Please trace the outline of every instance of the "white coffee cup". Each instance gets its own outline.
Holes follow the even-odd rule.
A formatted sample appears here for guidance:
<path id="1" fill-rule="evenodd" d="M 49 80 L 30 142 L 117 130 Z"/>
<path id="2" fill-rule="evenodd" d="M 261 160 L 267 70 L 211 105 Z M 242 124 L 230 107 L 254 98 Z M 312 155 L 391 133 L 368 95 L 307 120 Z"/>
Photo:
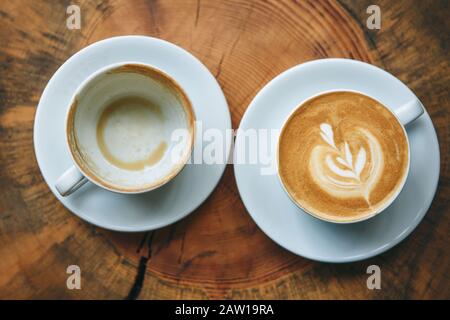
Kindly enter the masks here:
<path id="1" fill-rule="evenodd" d="M 393 201 L 397 198 L 404 186 L 410 169 L 410 143 L 405 128 L 405 126 L 411 123 L 422 115 L 424 112 L 423 106 L 419 100 L 414 99 L 398 107 L 393 110 L 387 107 L 386 109 L 390 111 L 393 116 L 399 123 L 403 129 L 403 133 L 407 142 L 408 148 L 408 160 L 406 172 L 400 186 L 397 190 L 384 205 L 374 213 L 365 215 L 361 217 L 356 218 L 335 219 L 316 214 L 305 209 L 296 199 L 285 185 L 279 171 L 280 164 L 279 151 L 280 141 L 278 140 L 276 161 L 277 165 L 277 173 L 280 183 L 292 202 L 305 212 L 316 218 L 329 222 L 345 224 L 346 223 L 353 223 L 363 221 L 375 216 L 382 212 L 391 205 Z M 386 106 L 378 100 L 363 92 L 345 89 L 337 89 L 320 92 L 302 101 L 287 117 L 282 126 L 281 133 L 283 131 L 293 114 L 310 100 L 322 95 L 335 92 L 351 92 L 361 94 L 379 102 L 381 105 Z"/>
<path id="2" fill-rule="evenodd" d="M 68 146 L 74 165 L 62 174 L 54 186 L 63 197 L 71 194 L 88 181 L 108 190 L 121 193 L 141 193 L 158 188 L 173 179 L 182 169 L 190 157 L 193 148 L 195 132 L 195 117 L 191 102 L 179 84 L 164 72 L 149 65 L 133 62 L 125 62 L 104 67 L 87 78 L 79 87 L 71 100 L 66 120 L 66 133 Z M 174 130 L 184 130 L 184 141 L 175 141 L 171 138 Z"/>

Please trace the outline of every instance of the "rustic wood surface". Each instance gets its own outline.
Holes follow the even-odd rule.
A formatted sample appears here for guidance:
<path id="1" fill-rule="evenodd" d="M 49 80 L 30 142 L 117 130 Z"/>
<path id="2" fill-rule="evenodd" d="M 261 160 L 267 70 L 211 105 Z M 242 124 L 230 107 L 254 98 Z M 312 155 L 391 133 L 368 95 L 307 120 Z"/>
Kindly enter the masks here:
<path id="1" fill-rule="evenodd" d="M 66 9 L 70 1 L 20 1 L 1 1 L 0 11 L 0 298 L 127 299 L 203 298 L 260 299 L 319 299 L 449 298 L 449 198 L 450 194 L 449 147 L 450 140 L 449 117 L 450 84 L 449 41 L 450 27 L 448 1 L 282 1 L 211 0 L 175 1 L 79 0 L 82 20 L 81 30 L 67 30 L 66 25 Z M 168 40 L 190 51 L 208 67 L 222 86 L 231 110 L 233 127 L 237 128 L 248 104 L 260 88 L 279 73 L 306 60 L 328 57 L 348 57 L 370 62 L 391 72 L 411 87 L 423 102 L 431 116 L 438 133 L 441 155 L 441 174 L 438 191 L 430 210 L 416 230 L 403 242 L 386 253 L 362 262 L 338 265 L 318 263 L 293 255 L 275 244 L 259 230 L 246 211 L 238 194 L 231 165 L 226 171 L 216 190 L 202 206 L 187 218 L 173 225 L 154 232 L 135 234 L 121 234 L 93 227 L 68 212 L 56 199 L 43 180 L 35 160 L 32 131 L 36 106 L 47 81 L 65 60 L 80 49 L 100 39 L 125 34 L 144 34 Z M 66 267 L 72 264 L 80 265 L 82 272 L 82 290 L 66 289 Z M 372 264 L 380 265 L 382 272 L 382 290 L 368 290 L 366 268 Z M 366 8 L 373 2 L 380 6 L 382 15 L 381 30 L 368 30 Z"/>

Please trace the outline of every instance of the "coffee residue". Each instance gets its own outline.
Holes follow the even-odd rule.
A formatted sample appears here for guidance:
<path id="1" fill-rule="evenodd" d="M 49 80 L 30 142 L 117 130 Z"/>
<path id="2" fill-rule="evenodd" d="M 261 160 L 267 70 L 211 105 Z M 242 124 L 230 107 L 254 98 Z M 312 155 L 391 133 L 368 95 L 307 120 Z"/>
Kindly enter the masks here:
<path id="1" fill-rule="evenodd" d="M 147 156 L 145 158 L 130 162 L 120 159 L 111 152 L 106 143 L 105 134 L 107 123 L 111 116 L 115 112 L 126 111 L 126 108 L 132 108 L 136 111 L 137 110 L 144 112 L 150 112 L 158 117 L 163 122 L 162 114 L 159 108 L 144 98 L 138 97 L 124 97 L 113 102 L 104 109 L 99 119 L 96 132 L 99 149 L 106 160 L 115 166 L 122 169 L 134 171 L 138 171 L 143 169 L 147 166 L 152 166 L 161 160 L 165 153 L 168 147 L 166 142 L 161 141 L 155 149 Z"/>

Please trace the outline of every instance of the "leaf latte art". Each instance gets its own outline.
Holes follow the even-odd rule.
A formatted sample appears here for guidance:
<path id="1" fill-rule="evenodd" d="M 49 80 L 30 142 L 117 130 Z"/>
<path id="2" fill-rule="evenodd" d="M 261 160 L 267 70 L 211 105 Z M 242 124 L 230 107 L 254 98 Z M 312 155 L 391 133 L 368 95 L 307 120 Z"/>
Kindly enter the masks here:
<path id="1" fill-rule="evenodd" d="M 307 101 L 296 109 L 287 120 L 280 135 L 278 149 L 278 170 L 281 182 L 291 199 L 303 209 L 316 216 L 335 221 L 354 221 L 378 212 L 385 208 L 398 193 L 406 178 L 409 161 L 409 154 L 407 138 L 404 129 L 393 114 L 384 106 L 375 100 L 359 93 L 341 91 L 320 95 Z"/>
<path id="2" fill-rule="evenodd" d="M 361 128 L 356 128 L 354 133 L 367 142 L 368 152 L 364 145 L 358 148 L 356 153 L 352 152 L 348 142 L 344 142 L 342 146 L 338 147 L 334 140 L 333 128 L 327 122 L 320 125 L 321 130 L 320 134 L 327 145 L 318 145 L 312 150 L 309 165 L 311 171 L 311 175 L 315 181 L 323 190 L 336 197 L 347 198 L 362 196 L 370 207 L 370 202 L 369 197 L 371 189 L 377 182 L 383 169 L 383 157 L 380 145 L 375 136 L 365 129 Z"/>

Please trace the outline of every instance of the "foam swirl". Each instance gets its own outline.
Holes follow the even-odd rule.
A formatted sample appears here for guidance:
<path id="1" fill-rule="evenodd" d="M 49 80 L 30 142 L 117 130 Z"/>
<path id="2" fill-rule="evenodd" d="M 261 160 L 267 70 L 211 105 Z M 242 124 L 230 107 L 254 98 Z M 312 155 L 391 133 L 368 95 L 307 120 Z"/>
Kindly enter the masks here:
<path id="1" fill-rule="evenodd" d="M 384 165 L 382 149 L 376 137 L 366 129 L 358 127 L 353 129 L 351 133 L 352 143 L 344 140 L 340 145 L 336 145 L 332 125 L 323 122 L 320 126 L 320 135 L 325 143 L 316 145 L 312 150 L 309 163 L 309 168 L 311 176 L 317 185 L 325 192 L 334 197 L 342 199 L 362 197 L 370 207 L 370 194 L 382 174 Z"/>

